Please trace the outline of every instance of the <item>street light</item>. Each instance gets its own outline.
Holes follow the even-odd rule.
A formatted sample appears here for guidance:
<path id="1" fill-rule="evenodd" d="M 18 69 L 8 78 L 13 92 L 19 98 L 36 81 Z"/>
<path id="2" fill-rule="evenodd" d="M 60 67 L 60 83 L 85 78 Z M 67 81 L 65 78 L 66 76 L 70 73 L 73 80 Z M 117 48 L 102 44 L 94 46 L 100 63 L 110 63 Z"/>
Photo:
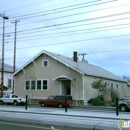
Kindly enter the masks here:
<path id="1" fill-rule="evenodd" d="M 1 17 L 4 19 L 8 20 L 9 18 L 9 17 L 3 14 L 0 14 L 0 18 Z"/>
<path id="2" fill-rule="evenodd" d="M 10 18 L 4 14 L 0 14 L 0 17 L 4 18 L 3 19 L 3 31 L 2 44 L 2 59 L 1 72 L 1 96 L 3 96 L 3 92 L 4 78 L 4 41 L 5 27 L 5 20 L 8 20 Z"/>

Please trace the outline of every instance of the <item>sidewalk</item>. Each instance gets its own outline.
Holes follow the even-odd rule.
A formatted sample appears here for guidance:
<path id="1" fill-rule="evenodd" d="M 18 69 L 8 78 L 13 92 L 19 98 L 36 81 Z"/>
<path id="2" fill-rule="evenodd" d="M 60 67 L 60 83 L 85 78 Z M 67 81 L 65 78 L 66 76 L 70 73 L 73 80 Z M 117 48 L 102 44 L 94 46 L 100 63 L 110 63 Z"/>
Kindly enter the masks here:
<path id="1" fill-rule="evenodd" d="M 15 106 L 7 107 L 1 106 L 0 109 L 0 111 L 16 112 L 25 113 L 35 113 L 39 114 L 54 115 L 70 116 L 81 117 L 86 117 L 107 119 L 114 119 L 116 120 L 121 119 L 130 120 L 130 112 L 120 112 L 119 110 L 119 114 L 117 117 L 116 112 L 117 111 L 110 112 L 102 108 L 102 111 L 90 111 L 86 109 L 86 112 L 85 110 L 83 111 L 77 111 L 72 109 L 74 108 L 68 108 L 66 113 L 65 111 L 65 108 L 58 109 L 54 108 L 53 110 L 53 108 L 41 107 L 33 107 L 28 106 L 27 110 L 25 110 L 25 106 Z M 116 109 L 114 108 L 106 108 L 109 109 Z"/>

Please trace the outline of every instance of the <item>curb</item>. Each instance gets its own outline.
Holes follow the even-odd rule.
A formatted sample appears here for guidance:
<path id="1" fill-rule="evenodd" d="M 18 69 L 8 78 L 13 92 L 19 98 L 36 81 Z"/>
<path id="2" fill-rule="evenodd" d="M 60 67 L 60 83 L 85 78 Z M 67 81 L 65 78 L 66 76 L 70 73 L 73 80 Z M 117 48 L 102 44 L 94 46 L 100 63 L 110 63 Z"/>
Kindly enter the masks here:
<path id="1" fill-rule="evenodd" d="M 68 115 L 64 114 L 56 114 L 52 113 L 40 112 L 34 112 L 20 111 L 14 111 L 4 110 L 0 110 L 1 112 L 5 112 L 18 113 L 24 113 L 35 114 L 39 114 L 52 115 L 63 116 L 67 116 L 80 117 L 88 118 L 101 119 L 106 119 L 115 120 L 119 120 L 118 116 L 117 118 L 103 117 L 87 116 L 82 116 L 78 115 L 66 114 Z M 129 120 L 129 118 L 122 118 L 125 120 Z"/>

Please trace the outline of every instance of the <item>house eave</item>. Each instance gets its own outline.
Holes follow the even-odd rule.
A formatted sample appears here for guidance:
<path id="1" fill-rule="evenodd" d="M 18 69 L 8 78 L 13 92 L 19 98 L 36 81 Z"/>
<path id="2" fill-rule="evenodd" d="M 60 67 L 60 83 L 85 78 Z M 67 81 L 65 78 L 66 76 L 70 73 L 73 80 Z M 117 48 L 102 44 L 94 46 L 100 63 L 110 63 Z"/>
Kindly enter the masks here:
<path id="1" fill-rule="evenodd" d="M 87 74 L 85 73 L 86 76 L 96 77 L 99 78 L 111 80 L 116 81 L 127 83 L 127 81 L 122 80 L 118 79 L 120 80 L 116 79 L 110 78 L 103 76 L 94 75 L 93 73 L 93 75 Z"/>

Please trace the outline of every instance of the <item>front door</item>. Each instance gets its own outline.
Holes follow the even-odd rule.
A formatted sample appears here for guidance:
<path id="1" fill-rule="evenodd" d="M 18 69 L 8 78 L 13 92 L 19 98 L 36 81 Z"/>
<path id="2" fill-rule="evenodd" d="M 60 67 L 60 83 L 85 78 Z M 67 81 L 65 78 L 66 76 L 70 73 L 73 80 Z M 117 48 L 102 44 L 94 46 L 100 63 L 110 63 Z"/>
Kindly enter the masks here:
<path id="1" fill-rule="evenodd" d="M 69 80 L 61 80 L 61 95 L 71 95 L 71 81 Z"/>

